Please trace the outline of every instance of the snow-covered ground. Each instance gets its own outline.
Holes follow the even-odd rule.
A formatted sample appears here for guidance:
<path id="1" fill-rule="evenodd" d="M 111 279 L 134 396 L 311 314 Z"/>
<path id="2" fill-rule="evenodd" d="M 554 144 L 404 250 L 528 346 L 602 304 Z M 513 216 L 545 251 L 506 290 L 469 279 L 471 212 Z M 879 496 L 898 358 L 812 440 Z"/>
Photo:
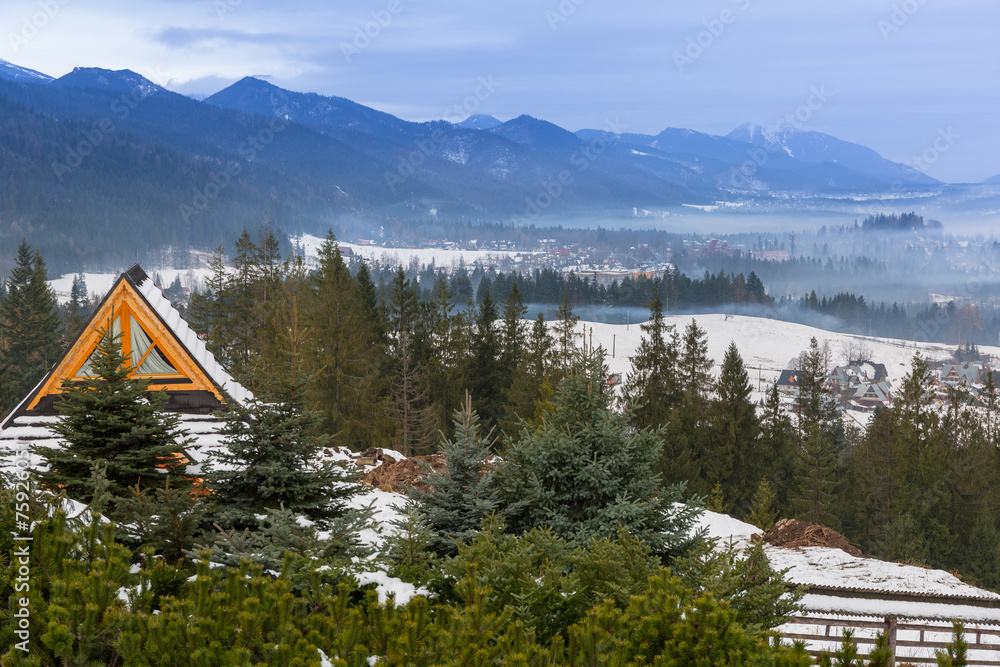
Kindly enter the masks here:
<path id="1" fill-rule="evenodd" d="M 522 253 L 518 251 L 476 250 L 460 250 L 429 248 L 389 248 L 373 245 L 361 245 L 339 241 L 337 242 L 341 249 L 348 248 L 355 254 L 369 260 L 378 260 L 383 264 L 409 266 L 414 257 L 419 264 L 428 265 L 432 263 L 438 267 L 447 267 L 456 266 L 463 261 L 468 264 L 478 261 L 490 262 L 494 261 L 499 262 L 501 258 L 514 256 Z M 309 234 L 291 239 L 293 243 L 302 246 L 306 257 L 315 257 L 324 239 Z"/>
<path id="2" fill-rule="evenodd" d="M 789 368 L 792 360 L 809 347 L 811 338 L 815 336 L 821 347 L 828 344 L 832 363 L 838 365 L 847 362 L 846 349 L 862 344 L 871 352 L 870 361 L 884 364 L 895 388 L 909 370 L 913 356 L 918 350 L 925 359 L 942 361 L 950 358 L 955 347 L 936 343 L 926 343 L 831 332 L 803 325 L 768 318 L 717 314 L 667 316 L 664 320 L 681 334 L 693 319 L 707 332 L 708 356 L 714 360 L 714 373 L 718 375 L 726 350 L 731 342 L 735 342 L 749 374 L 753 391 L 752 400 L 756 402 L 766 399 L 766 395 L 783 370 Z M 602 346 L 608 354 L 607 360 L 611 373 L 621 373 L 623 383 L 632 369 L 630 358 L 635 354 L 643 335 L 640 325 L 619 325 L 580 321 L 576 329 L 578 336 L 584 337 L 589 345 Z M 846 418 L 862 426 L 868 422 L 870 413 L 847 411 Z M 981 354 L 1000 358 L 1000 347 L 981 346 Z"/>

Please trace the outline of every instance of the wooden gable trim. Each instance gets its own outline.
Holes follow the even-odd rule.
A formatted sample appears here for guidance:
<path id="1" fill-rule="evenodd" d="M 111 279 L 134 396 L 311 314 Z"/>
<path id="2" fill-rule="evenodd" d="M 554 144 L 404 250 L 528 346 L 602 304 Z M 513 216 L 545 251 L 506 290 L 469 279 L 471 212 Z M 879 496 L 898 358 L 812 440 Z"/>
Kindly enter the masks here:
<path id="1" fill-rule="evenodd" d="M 44 397 L 62 393 L 61 385 L 64 378 L 74 379 L 95 349 L 100 339 L 100 331 L 112 318 L 131 314 L 150 337 L 153 345 L 157 346 L 178 373 L 167 376 L 137 376 L 143 379 L 151 379 L 150 390 L 172 389 L 181 381 L 186 391 L 211 392 L 220 403 L 225 404 L 226 399 L 198 363 L 188 352 L 155 311 L 127 278 L 127 274 L 123 274 L 102 301 L 82 332 L 64 354 L 52 371 L 30 397 L 23 410 L 32 411 Z M 126 326 L 123 320 L 123 332 Z"/>

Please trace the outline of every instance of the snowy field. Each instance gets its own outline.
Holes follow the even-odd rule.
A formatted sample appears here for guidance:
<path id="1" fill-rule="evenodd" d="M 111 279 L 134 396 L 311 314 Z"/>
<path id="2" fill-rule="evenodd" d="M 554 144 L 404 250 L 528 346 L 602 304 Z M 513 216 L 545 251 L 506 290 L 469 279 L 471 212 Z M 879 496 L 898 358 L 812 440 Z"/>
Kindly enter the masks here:
<path id="1" fill-rule="evenodd" d="M 433 264 L 438 267 L 447 267 L 458 266 L 463 260 L 467 265 L 477 261 L 489 262 L 494 260 L 498 262 L 502 257 L 511 257 L 522 253 L 518 251 L 501 251 L 457 250 L 430 248 L 388 248 L 371 245 L 361 245 L 339 241 L 337 242 L 341 249 L 348 248 L 356 255 L 363 257 L 367 260 L 377 260 L 384 265 L 398 265 L 409 266 L 414 258 L 421 265 Z M 315 256 L 324 239 L 309 234 L 291 239 L 293 243 L 302 246 L 307 259 Z"/>

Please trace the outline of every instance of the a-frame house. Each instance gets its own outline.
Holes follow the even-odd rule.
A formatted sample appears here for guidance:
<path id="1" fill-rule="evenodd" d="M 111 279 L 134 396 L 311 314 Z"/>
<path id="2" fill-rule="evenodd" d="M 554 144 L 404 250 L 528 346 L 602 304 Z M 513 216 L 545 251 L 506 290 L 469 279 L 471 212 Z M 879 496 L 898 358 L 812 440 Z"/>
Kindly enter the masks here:
<path id="1" fill-rule="evenodd" d="M 33 444 L 58 445 L 49 427 L 58 417 L 56 405 L 64 380 L 83 383 L 89 374 L 91 357 L 103 331 L 110 327 L 114 334 L 120 334 L 123 351 L 131 360 L 133 377 L 151 380 L 150 390 L 165 390 L 168 398 L 165 410 L 181 413 L 181 425 L 196 441 L 187 453 L 195 468 L 205 457 L 205 451 L 219 445 L 218 428 L 221 422 L 214 413 L 227 410 L 231 404 L 246 405 L 253 396 L 226 372 L 140 266 L 136 264 L 119 277 L 76 339 L 69 345 L 60 359 L 40 382 L 0 424 L 0 457 L 9 466 L 11 450 Z"/>

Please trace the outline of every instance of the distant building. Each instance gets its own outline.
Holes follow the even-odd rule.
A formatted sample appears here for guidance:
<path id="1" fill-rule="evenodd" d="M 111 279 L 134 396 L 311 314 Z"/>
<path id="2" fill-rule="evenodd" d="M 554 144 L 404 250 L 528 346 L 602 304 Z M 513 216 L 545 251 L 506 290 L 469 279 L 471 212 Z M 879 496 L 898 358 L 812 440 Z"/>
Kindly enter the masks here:
<path id="1" fill-rule="evenodd" d="M 765 261 L 780 262 L 786 261 L 790 259 L 788 252 L 783 250 L 772 250 L 768 251 L 752 251 L 750 254 L 752 258 Z"/>

